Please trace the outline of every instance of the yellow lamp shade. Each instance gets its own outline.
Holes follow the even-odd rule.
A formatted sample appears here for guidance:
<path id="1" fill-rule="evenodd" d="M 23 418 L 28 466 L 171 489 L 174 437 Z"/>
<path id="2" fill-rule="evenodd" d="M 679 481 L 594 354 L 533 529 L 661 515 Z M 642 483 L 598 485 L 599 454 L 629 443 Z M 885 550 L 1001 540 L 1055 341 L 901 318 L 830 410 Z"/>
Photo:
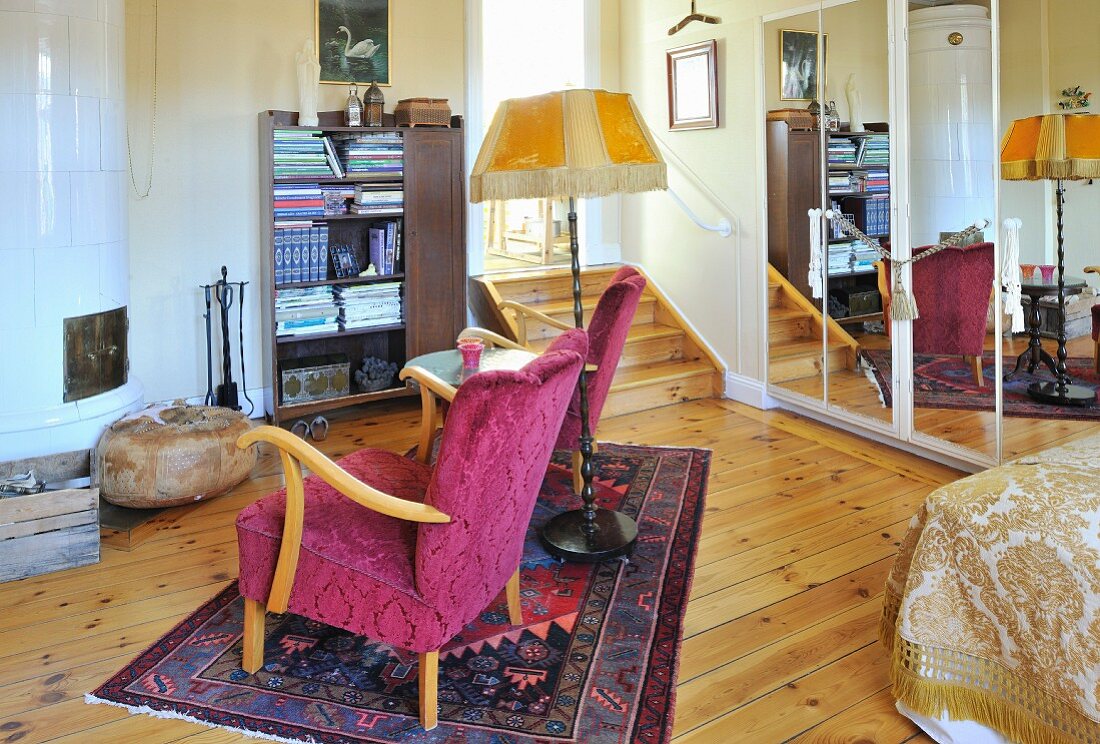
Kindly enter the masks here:
<path id="1" fill-rule="evenodd" d="M 1013 180 L 1067 179 L 1072 180 L 1100 178 L 1100 116 L 1077 114 L 1049 114 L 1016 120 L 1011 124 L 1002 141 L 1001 152 L 1001 174 L 1003 179 Z"/>
<path id="2" fill-rule="evenodd" d="M 601 90 L 575 89 L 504 101 L 500 104 L 480 150 L 470 178 L 470 198 L 472 202 L 533 198 L 591 197 L 667 188 L 667 170 L 653 139 L 629 95 Z"/>

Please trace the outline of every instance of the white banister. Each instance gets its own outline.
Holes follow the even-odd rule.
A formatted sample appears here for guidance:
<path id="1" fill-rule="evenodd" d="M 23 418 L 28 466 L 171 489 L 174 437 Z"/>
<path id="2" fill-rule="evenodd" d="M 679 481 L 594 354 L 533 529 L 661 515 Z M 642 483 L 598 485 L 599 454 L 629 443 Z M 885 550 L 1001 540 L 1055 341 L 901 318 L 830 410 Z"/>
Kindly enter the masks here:
<path id="1" fill-rule="evenodd" d="M 653 136 L 664 152 L 693 183 L 710 198 L 713 203 L 728 214 L 732 216 L 733 212 L 722 200 L 672 149 L 669 145 L 656 135 Z M 717 224 L 711 225 L 699 218 L 670 187 L 668 193 L 672 199 L 697 226 L 703 229 L 717 233 L 725 238 L 731 236 L 733 231 L 732 220 L 724 215 Z"/>
<path id="2" fill-rule="evenodd" d="M 729 220 L 723 217 L 717 224 L 713 225 L 708 224 L 702 221 L 670 187 L 667 192 L 672 199 L 696 225 L 703 229 L 717 233 L 723 237 L 729 237 L 732 233 L 732 226 Z"/>

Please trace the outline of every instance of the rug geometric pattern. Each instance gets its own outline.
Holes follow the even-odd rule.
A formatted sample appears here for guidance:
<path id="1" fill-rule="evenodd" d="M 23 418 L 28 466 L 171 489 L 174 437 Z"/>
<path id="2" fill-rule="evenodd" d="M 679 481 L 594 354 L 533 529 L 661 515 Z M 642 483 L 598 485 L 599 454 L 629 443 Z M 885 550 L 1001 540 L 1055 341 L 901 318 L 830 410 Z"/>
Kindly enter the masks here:
<path id="1" fill-rule="evenodd" d="M 513 742 L 668 742 L 671 732 L 678 650 L 705 496 L 710 454 L 706 450 L 601 444 L 595 459 L 597 505 L 623 511 L 639 521 L 639 542 L 631 559 L 594 565 L 562 563 L 545 554 L 536 532 L 550 516 L 580 503 L 571 493 L 568 452 L 557 453 L 545 480 L 525 544 L 521 573 L 521 600 L 525 626 L 510 627 L 503 594 L 440 652 L 439 728 L 425 733 L 418 723 L 417 656 L 292 614 L 267 616 L 264 666 L 253 676 L 240 669 L 243 602 L 234 582 L 93 693 L 88 702 L 106 702 L 157 715 L 179 717 L 284 741 L 343 742 L 437 741 L 482 744 Z"/>
<path id="2" fill-rule="evenodd" d="M 995 359 L 993 353 L 983 355 L 983 375 L 986 386 L 979 388 L 974 381 L 972 368 L 962 357 L 914 354 L 914 403 L 917 408 L 993 411 L 995 406 Z M 1052 405 L 1036 402 L 1027 393 L 1027 388 L 1032 382 L 1050 382 L 1054 379 L 1044 364 L 1033 373 L 1028 373 L 1025 368 L 1003 383 L 1003 409 L 1005 415 L 1013 417 L 1100 420 L 1100 403 L 1085 407 Z M 891 350 L 863 350 L 862 354 L 870 364 L 886 406 L 891 406 L 892 384 Z M 1095 373 L 1092 359 L 1073 357 L 1067 359 L 1067 371 L 1074 383 L 1095 390 L 1100 389 L 1100 378 Z M 1016 358 L 1004 359 L 1006 374 L 1014 369 Z"/>

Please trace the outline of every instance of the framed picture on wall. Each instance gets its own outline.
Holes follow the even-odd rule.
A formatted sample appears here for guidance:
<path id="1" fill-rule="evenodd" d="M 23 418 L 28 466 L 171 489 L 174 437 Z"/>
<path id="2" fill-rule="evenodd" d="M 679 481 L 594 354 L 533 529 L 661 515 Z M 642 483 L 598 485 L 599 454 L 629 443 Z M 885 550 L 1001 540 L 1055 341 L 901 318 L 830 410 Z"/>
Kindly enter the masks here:
<path id="1" fill-rule="evenodd" d="M 668 50 L 666 56 L 668 82 L 669 130 L 713 128 L 719 125 L 717 76 L 716 71 L 716 40 L 710 40 Z"/>
<path id="2" fill-rule="evenodd" d="M 320 83 L 346 84 L 353 82 L 368 84 L 373 81 L 382 86 L 391 85 L 391 0 L 315 0 L 316 44 L 321 72 Z"/>
<path id="3" fill-rule="evenodd" d="M 780 30 L 780 100 L 809 101 L 817 97 L 818 81 L 818 43 L 821 39 L 821 64 L 822 82 L 826 82 L 827 35 L 811 31 Z"/>

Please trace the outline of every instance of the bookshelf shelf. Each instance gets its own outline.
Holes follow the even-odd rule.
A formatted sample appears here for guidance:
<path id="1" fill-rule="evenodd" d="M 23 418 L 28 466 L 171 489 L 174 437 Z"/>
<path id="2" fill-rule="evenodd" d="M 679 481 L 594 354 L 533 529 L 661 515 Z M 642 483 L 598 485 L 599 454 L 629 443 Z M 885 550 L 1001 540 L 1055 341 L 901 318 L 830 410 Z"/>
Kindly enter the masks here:
<path id="1" fill-rule="evenodd" d="M 283 405 L 281 365 L 286 362 L 333 355 L 347 358 L 350 371 L 358 369 L 367 356 L 402 366 L 408 358 L 452 347 L 466 320 L 465 198 L 462 118 L 452 117 L 450 128 L 396 128 L 390 115 L 383 128 L 343 127 L 343 112 L 321 112 L 317 127 L 297 127 L 297 112 L 265 111 L 258 115 L 263 274 L 264 348 L 267 418 L 277 425 L 289 425 L 295 418 L 415 393 L 395 380 L 388 389 L 374 392 L 356 391 L 354 381 L 348 396 Z M 320 235 L 319 243 L 348 256 L 363 269 L 370 262 L 393 268 L 393 274 L 335 277 L 335 268 L 329 263 L 312 279 L 276 282 L 275 245 L 292 229 L 278 222 L 311 224 Z M 353 185 L 368 190 L 404 191 L 390 199 L 378 194 L 378 200 L 404 206 L 368 214 L 342 214 L 295 217 L 292 212 L 320 212 L 320 200 L 350 198 Z M 387 167 L 399 158 L 401 174 L 350 173 L 343 177 L 319 175 L 274 175 L 278 151 L 284 172 L 300 161 L 317 171 L 316 140 L 327 140 L 323 153 L 332 170 L 339 170 L 359 158 L 370 168 L 370 160 L 385 159 Z M 400 303 L 401 322 L 339 331 L 332 321 L 336 314 L 389 320 L 395 303 Z M 297 322 L 302 325 L 317 321 L 326 331 L 302 335 L 277 335 L 277 328 Z M 375 285 L 400 283 L 399 298 L 393 289 Z M 273 202 L 284 216 L 274 217 Z M 380 139 L 378 133 L 400 136 Z"/>

